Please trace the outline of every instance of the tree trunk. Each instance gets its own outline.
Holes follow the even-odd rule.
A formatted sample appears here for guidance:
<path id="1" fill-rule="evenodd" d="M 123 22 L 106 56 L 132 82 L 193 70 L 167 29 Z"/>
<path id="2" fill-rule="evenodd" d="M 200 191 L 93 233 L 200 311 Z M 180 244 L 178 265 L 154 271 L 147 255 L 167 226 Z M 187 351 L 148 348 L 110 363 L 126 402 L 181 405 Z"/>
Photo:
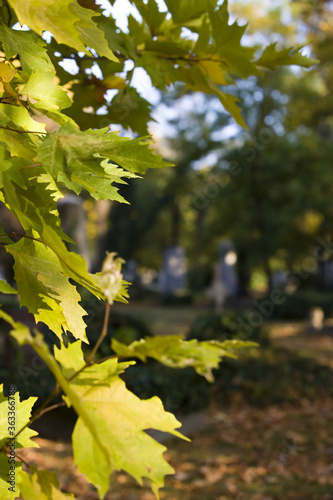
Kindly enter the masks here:
<path id="1" fill-rule="evenodd" d="M 249 288 L 250 274 L 247 263 L 247 257 L 246 253 L 244 249 L 239 249 L 237 254 L 238 256 L 237 264 L 238 276 L 238 295 L 241 299 L 241 297 L 247 297 L 249 294 Z"/>

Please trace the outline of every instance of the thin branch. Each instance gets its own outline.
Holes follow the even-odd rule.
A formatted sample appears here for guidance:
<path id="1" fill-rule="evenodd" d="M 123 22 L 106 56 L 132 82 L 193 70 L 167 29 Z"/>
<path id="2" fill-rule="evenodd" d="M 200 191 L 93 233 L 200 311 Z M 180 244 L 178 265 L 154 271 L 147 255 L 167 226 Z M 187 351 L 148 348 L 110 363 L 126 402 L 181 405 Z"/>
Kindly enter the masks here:
<path id="1" fill-rule="evenodd" d="M 86 362 L 84 366 L 79 370 L 72 375 L 68 380 L 67 378 L 68 382 L 70 382 L 81 373 L 89 366 L 90 366 L 94 363 L 88 363 Z"/>
<path id="2" fill-rule="evenodd" d="M 13 237 L 17 237 L 26 238 L 33 240 L 37 242 L 41 242 L 42 243 L 46 246 L 47 246 L 47 244 L 41 240 L 27 235 L 25 234 L 19 234 L 15 232 L 11 232 L 6 234 L 9 236 Z"/>
<path id="3" fill-rule="evenodd" d="M 38 418 L 42 417 L 44 414 L 57 408 L 61 407 L 66 406 L 66 404 L 65 402 L 61 402 L 56 404 L 55 404 L 48 407 L 44 409 L 38 413 Z M 59 391 L 60 393 L 60 390 Z"/>
<path id="4" fill-rule="evenodd" d="M 21 457 L 16 453 L 15 452 L 16 457 L 29 469 L 33 468 L 31 467 L 33 466 L 31 466 Z"/>
<path id="5" fill-rule="evenodd" d="M 111 304 L 107 301 L 106 306 L 103 327 L 99 338 L 93 350 L 88 358 L 88 363 L 92 363 L 97 351 L 105 337 L 107 333 L 107 329 L 109 321 L 110 312 Z"/>
<path id="6" fill-rule="evenodd" d="M 183 56 L 171 56 L 156 55 L 157 59 L 167 60 L 174 61 L 184 61 L 190 63 L 198 63 L 207 61 L 210 62 L 214 62 L 222 64 L 226 64 L 225 60 L 214 58 L 216 57 L 205 57 L 191 56 L 187 57 Z M 142 52 L 138 54 L 139 56 L 144 53 L 146 52 L 142 50 Z"/>

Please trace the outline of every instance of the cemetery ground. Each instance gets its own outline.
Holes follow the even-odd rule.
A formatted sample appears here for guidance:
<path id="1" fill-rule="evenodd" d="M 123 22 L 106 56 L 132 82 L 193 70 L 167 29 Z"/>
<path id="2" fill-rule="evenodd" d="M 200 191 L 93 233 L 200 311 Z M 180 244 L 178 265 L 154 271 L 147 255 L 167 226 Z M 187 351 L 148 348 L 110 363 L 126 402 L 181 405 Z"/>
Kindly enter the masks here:
<path id="1" fill-rule="evenodd" d="M 215 400 L 213 386 L 211 401 L 204 418 L 202 428 L 190 433 L 191 443 L 172 438 L 167 442 L 168 450 L 165 455 L 177 473 L 173 476 L 168 476 L 165 487 L 160 494 L 161 499 L 174 500 L 333 500 L 333 398 L 317 389 L 298 394 L 279 403 L 272 403 L 264 392 L 262 404 L 253 404 L 247 399 L 246 392 L 238 391 L 225 400 Z M 325 335 L 309 334 L 306 321 L 266 322 L 272 344 L 266 351 L 268 357 L 276 358 L 284 366 L 288 358 L 296 355 L 333 370 L 333 336 L 327 328 Z M 94 500 L 98 498 L 96 491 L 73 466 L 70 442 L 56 441 L 36 438 L 43 446 L 40 450 L 33 448 L 22 451 L 21 456 L 30 464 L 57 471 L 62 491 L 72 491 L 77 500 Z M 149 324 L 155 334 L 184 333 L 199 311 L 192 307 L 155 307 L 133 304 L 126 307 L 129 314 L 139 316 Z M 147 484 L 142 488 L 125 473 L 119 472 L 114 479 L 106 500 L 154 500 Z M 293 373 L 286 373 L 287 385 L 292 386 Z M 274 393 L 274 384 L 278 385 L 280 381 L 274 380 L 271 388 Z M 257 390 L 264 381 L 259 380 Z"/>

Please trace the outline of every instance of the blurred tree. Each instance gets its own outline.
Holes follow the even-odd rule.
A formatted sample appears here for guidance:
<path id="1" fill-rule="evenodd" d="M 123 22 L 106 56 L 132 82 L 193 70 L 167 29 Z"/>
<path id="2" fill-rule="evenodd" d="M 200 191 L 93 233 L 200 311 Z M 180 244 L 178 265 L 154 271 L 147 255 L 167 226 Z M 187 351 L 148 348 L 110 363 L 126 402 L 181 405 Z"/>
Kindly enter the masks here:
<path id="1" fill-rule="evenodd" d="M 302 258 L 311 257 L 316 246 L 318 237 L 327 238 L 331 230 L 333 219 L 333 175 L 331 166 L 332 148 L 331 139 L 333 119 L 333 104 L 331 91 L 333 74 L 332 57 L 333 46 L 332 39 L 333 11 L 331 2 L 314 2 L 294 0 L 288 11 L 289 20 L 294 16 L 303 17 L 303 23 L 280 23 L 280 33 L 296 40 L 302 38 L 310 41 L 313 55 L 321 61 L 316 70 L 304 71 L 301 78 L 298 70 L 282 68 L 265 77 L 264 81 L 259 78 L 253 79 L 253 87 L 248 86 L 239 92 L 244 102 L 243 112 L 250 127 L 250 136 L 241 131 L 242 143 L 224 156 L 226 161 L 222 168 L 225 172 L 239 170 L 216 203 L 212 203 L 207 215 L 207 224 L 214 229 L 214 234 L 225 232 L 233 239 L 240 255 L 241 290 L 245 290 L 250 268 L 260 266 L 264 269 L 271 286 L 272 264 L 277 262 L 289 269 L 299 264 Z M 268 17 L 266 12 L 258 15 L 258 9 L 247 8 L 246 15 L 253 14 L 251 25 L 258 37 L 258 28 L 265 37 L 271 28 L 278 32 L 277 19 L 281 19 L 282 9 L 287 3 L 281 1 L 281 8 L 275 8 Z M 236 10 L 239 15 L 242 7 L 238 3 Z"/>
<path id="2" fill-rule="evenodd" d="M 112 248 L 127 259 L 135 258 L 144 266 L 153 266 L 157 268 L 161 265 L 162 253 L 166 247 L 181 244 L 186 246 L 189 251 L 193 250 L 193 238 L 200 227 L 200 217 L 196 217 L 197 209 L 191 206 L 196 196 L 200 196 L 198 188 L 205 176 L 203 170 L 194 168 L 198 164 L 205 165 L 212 153 L 219 154 L 221 147 L 220 140 L 214 140 L 214 131 L 223 129 L 231 118 L 225 113 L 217 113 L 213 99 L 205 99 L 198 93 L 194 98 L 186 95 L 183 88 L 178 88 L 170 95 L 164 95 L 160 107 L 170 106 L 174 109 L 173 117 L 167 122 L 171 135 L 161 139 L 160 148 L 165 149 L 164 154 L 168 159 L 176 164 L 176 168 L 166 169 L 156 177 L 155 171 L 148 171 L 145 178 L 145 183 L 134 182 L 120 188 L 120 192 L 130 201 L 131 205 L 113 204 L 110 216 L 110 230 L 106 239 L 106 248 Z M 131 241 L 128 240 L 128 234 L 132 235 Z"/>
<path id="3" fill-rule="evenodd" d="M 274 43 L 289 38 L 295 43 L 309 39 L 314 54 L 323 60 L 319 72 L 309 70 L 301 75 L 299 70 L 282 68 L 271 74 L 251 77 L 245 83 L 237 80 L 238 90 L 236 94 L 243 103 L 243 114 L 249 127 L 249 133 L 236 126 L 231 127 L 229 118 L 214 106 L 212 99 L 206 97 L 187 104 L 181 85 L 173 94 L 163 98 L 161 105 L 177 110 L 167 122 L 166 135 L 159 146 L 167 150 L 169 158 L 177 164 L 177 168 L 168 170 L 158 179 L 154 172 L 148 173 L 145 184 L 123 187 L 124 196 L 133 199 L 136 208 L 113 205 L 111 216 L 111 228 L 107 244 L 128 258 L 135 258 L 143 265 L 160 266 L 163 247 L 181 243 L 186 247 L 192 266 L 211 264 L 217 256 L 217 242 L 226 235 L 234 241 L 238 254 L 238 266 L 241 293 L 245 293 L 252 268 L 261 267 L 266 271 L 270 285 L 275 263 L 289 269 L 309 254 L 316 245 L 316 237 L 326 235 L 332 222 L 332 175 L 330 171 L 331 147 L 327 139 L 332 107 L 328 90 L 332 73 L 328 61 L 332 44 L 329 30 L 331 13 L 328 2 L 321 2 L 312 12 L 307 2 L 297 1 L 290 3 L 281 0 L 281 4 L 268 12 L 257 6 L 232 3 L 232 11 L 250 20 L 249 40 L 255 45 L 261 37 L 268 39 L 275 30 Z M 276 53 L 276 46 L 272 45 L 260 56 L 263 61 L 270 56 L 269 67 L 275 68 L 288 53 Z M 134 241 L 125 242 L 125 227 L 130 229 Z M 301 14 L 303 22 L 295 25 L 289 21 Z M 317 29 L 325 19 L 325 35 Z M 325 104 L 316 105 L 323 95 Z"/>

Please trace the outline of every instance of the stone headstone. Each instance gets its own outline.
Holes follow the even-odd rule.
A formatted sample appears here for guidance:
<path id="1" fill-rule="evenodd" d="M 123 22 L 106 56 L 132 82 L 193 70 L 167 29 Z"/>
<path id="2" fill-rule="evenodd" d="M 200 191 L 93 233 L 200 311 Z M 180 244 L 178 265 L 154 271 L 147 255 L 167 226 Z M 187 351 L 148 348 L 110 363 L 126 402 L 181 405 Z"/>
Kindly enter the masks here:
<path id="1" fill-rule="evenodd" d="M 227 296 L 232 297 L 236 296 L 238 292 L 238 279 L 236 271 L 237 255 L 233 247 L 232 243 L 228 241 L 224 241 L 219 245 L 220 261 L 220 279 L 224 286 L 226 290 Z"/>
<path id="2" fill-rule="evenodd" d="M 216 312 L 222 312 L 224 305 L 226 299 L 228 295 L 228 291 L 226 287 L 221 279 L 221 264 L 219 263 L 214 265 L 214 277 L 212 282 L 210 286 L 206 291 L 206 295 L 211 298 L 214 302 Z"/>
<path id="3" fill-rule="evenodd" d="M 322 308 L 318 307 L 315 307 L 310 310 L 310 330 L 318 332 L 323 329 L 324 321 L 324 312 Z"/>
<path id="4" fill-rule="evenodd" d="M 274 273 L 272 277 L 272 285 L 273 289 L 284 289 L 287 283 L 288 274 L 284 271 L 283 270 L 279 270 L 275 272 Z"/>
<path id="5" fill-rule="evenodd" d="M 321 263 L 322 264 L 323 282 L 325 290 L 329 290 L 333 288 L 333 261 L 329 259 Z"/>
<path id="6" fill-rule="evenodd" d="M 186 287 L 186 282 L 187 266 L 185 252 L 181 246 L 174 246 L 166 249 L 163 256 L 163 267 L 159 276 L 159 285 L 161 293 L 166 294 L 173 294 L 185 289 Z"/>
<path id="7" fill-rule="evenodd" d="M 123 276 L 124 280 L 130 282 L 128 283 L 133 283 L 138 279 L 137 268 L 137 264 L 135 260 L 131 259 L 125 263 L 123 270 Z"/>

